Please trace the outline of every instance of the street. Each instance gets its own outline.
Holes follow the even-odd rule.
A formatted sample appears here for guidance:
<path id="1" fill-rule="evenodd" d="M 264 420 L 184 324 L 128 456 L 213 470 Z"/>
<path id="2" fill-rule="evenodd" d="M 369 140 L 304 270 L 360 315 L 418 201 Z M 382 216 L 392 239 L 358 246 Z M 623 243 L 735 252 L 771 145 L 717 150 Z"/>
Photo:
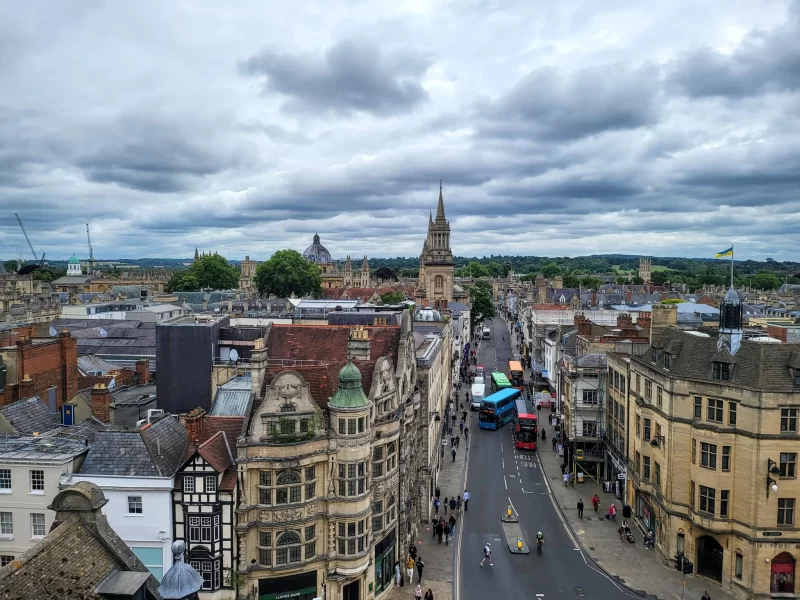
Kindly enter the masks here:
<path id="1" fill-rule="evenodd" d="M 456 598 L 467 600 L 484 600 L 488 598 L 515 600 L 570 598 L 586 598 L 613 600 L 626 597 L 639 598 L 612 580 L 585 558 L 554 504 L 548 483 L 543 476 L 536 452 L 513 449 L 511 423 L 497 431 L 478 429 L 478 412 L 471 412 L 470 432 L 473 436 L 468 460 L 466 488 L 471 494 L 470 507 L 463 520 L 464 529 L 457 549 Z M 511 355 L 511 336 L 503 319 L 497 316 L 488 324 L 492 331 L 491 340 L 481 340 L 478 363 L 485 367 L 488 375 L 494 369 L 505 372 Z M 503 532 L 501 518 L 510 503 L 516 510 L 526 543 L 531 547 L 530 555 L 514 555 L 509 552 Z M 494 566 L 479 567 L 486 542 L 491 543 Z M 538 530 L 543 533 L 545 541 L 541 555 L 537 553 L 535 538 Z"/>

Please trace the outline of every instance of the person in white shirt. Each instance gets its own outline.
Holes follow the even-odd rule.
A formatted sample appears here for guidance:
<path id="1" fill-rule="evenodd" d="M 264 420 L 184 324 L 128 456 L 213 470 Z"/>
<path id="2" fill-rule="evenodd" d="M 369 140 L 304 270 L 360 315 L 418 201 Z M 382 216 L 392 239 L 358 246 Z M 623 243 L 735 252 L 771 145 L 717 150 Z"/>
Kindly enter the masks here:
<path id="1" fill-rule="evenodd" d="M 463 495 L 464 505 L 464 511 L 468 511 L 468 504 L 470 497 L 471 497 L 469 492 L 465 490 Z"/>
<path id="2" fill-rule="evenodd" d="M 481 567 L 485 566 L 484 565 L 484 563 L 488 558 L 489 562 L 489 566 L 493 566 L 491 555 L 491 544 L 487 542 L 487 543 L 484 547 L 484 555 L 483 559 L 480 564 Z"/>

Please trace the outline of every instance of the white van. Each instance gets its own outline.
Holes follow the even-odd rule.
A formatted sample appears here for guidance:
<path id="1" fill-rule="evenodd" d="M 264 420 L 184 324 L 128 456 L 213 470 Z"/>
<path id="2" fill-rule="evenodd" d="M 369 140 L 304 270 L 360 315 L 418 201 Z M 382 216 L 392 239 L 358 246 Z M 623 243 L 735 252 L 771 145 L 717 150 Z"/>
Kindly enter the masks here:
<path id="1" fill-rule="evenodd" d="M 485 384 L 481 383 L 474 383 L 471 387 L 471 410 L 479 410 L 483 399 L 485 395 Z"/>
<path id="2" fill-rule="evenodd" d="M 491 335 L 491 331 L 489 327 L 485 326 L 484 325 L 482 332 L 482 338 L 485 339 L 490 339 Z"/>

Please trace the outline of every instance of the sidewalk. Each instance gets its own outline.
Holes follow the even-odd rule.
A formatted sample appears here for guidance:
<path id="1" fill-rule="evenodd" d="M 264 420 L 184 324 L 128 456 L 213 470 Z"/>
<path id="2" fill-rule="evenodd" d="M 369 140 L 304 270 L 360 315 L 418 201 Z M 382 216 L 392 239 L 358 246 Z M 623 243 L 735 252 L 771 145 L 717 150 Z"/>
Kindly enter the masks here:
<path id="1" fill-rule="evenodd" d="M 582 484 L 575 483 L 575 487 L 565 487 L 562 482 L 561 469 L 562 458 L 554 451 L 548 438 L 547 443 L 539 445 L 539 454 L 541 467 L 564 517 L 586 554 L 607 574 L 620 580 L 629 588 L 652 597 L 669 600 L 679 600 L 681 596 L 682 574 L 672 566 L 672 560 L 666 566 L 657 551 L 644 549 L 642 532 L 630 522 L 636 540 L 636 544 L 620 541 L 617 531 L 622 520 L 621 502 L 611 494 L 603 492 L 601 485 L 590 479 Z M 683 600 L 700 599 L 706 589 L 714 600 L 733 600 L 734 596 L 723 590 L 714 582 L 691 574 L 686 576 L 686 587 Z M 612 499 L 616 502 L 618 509 L 617 523 L 608 522 L 604 517 Z M 601 500 L 600 508 L 596 514 L 591 506 L 591 499 L 595 493 Z M 584 503 L 584 518 L 579 520 L 577 512 L 577 503 L 580 498 Z"/>
<path id="2" fill-rule="evenodd" d="M 448 546 L 444 541 L 440 544 L 433 534 L 432 525 L 429 520 L 418 524 L 415 542 L 418 553 L 417 558 L 422 558 L 424 566 L 421 588 L 424 596 L 426 589 L 431 589 L 436 600 L 451 600 L 453 596 L 453 579 L 455 560 L 456 536 L 460 535 L 462 515 L 457 515 L 456 531 Z M 473 423 L 473 414 L 466 405 L 470 435 L 468 442 L 462 437 L 453 463 L 448 437 L 448 445 L 445 449 L 438 481 L 443 505 L 445 497 L 464 495 L 464 478 L 469 447 L 473 433 L 477 428 L 477 422 Z M 407 579 L 404 564 L 408 557 L 408 547 L 398 548 L 398 557 L 403 571 L 404 587 L 394 587 L 382 596 L 380 600 L 413 600 L 415 587 L 419 583 L 416 568 L 411 585 Z M 448 507 L 446 516 L 441 506 L 438 513 L 447 521 L 451 515 Z M 461 396 L 460 401 L 465 402 Z"/>

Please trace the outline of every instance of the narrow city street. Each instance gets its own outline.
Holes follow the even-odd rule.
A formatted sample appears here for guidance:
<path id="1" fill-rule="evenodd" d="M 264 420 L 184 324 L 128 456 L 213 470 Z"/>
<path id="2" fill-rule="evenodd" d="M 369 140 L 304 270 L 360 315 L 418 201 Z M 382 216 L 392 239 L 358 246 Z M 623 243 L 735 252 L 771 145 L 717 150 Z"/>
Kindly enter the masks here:
<path id="1" fill-rule="evenodd" d="M 520 599 L 590 598 L 602 600 L 613 600 L 627 597 L 641 598 L 613 580 L 600 570 L 585 556 L 554 505 L 548 482 L 542 474 L 538 456 L 532 451 L 515 450 L 512 443 L 512 426 L 508 425 L 498 431 L 478 429 L 477 412 L 472 412 L 470 430 L 474 432 L 469 454 L 466 487 L 471 493 L 470 508 L 464 519 L 464 533 L 457 551 L 457 598 L 467 600 L 483 600 L 487 598 Z M 490 340 L 481 340 L 478 364 L 482 364 L 488 373 L 495 369 L 505 372 L 512 354 L 510 334 L 506 324 L 499 315 L 489 324 L 492 335 Z M 529 555 L 514 555 L 508 550 L 501 519 L 510 503 L 517 513 L 525 542 L 532 547 Z M 491 543 L 494 566 L 480 567 L 484 544 Z M 536 550 L 535 537 L 538 530 L 543 533 L 545 541 L 541 555 Z"/>

